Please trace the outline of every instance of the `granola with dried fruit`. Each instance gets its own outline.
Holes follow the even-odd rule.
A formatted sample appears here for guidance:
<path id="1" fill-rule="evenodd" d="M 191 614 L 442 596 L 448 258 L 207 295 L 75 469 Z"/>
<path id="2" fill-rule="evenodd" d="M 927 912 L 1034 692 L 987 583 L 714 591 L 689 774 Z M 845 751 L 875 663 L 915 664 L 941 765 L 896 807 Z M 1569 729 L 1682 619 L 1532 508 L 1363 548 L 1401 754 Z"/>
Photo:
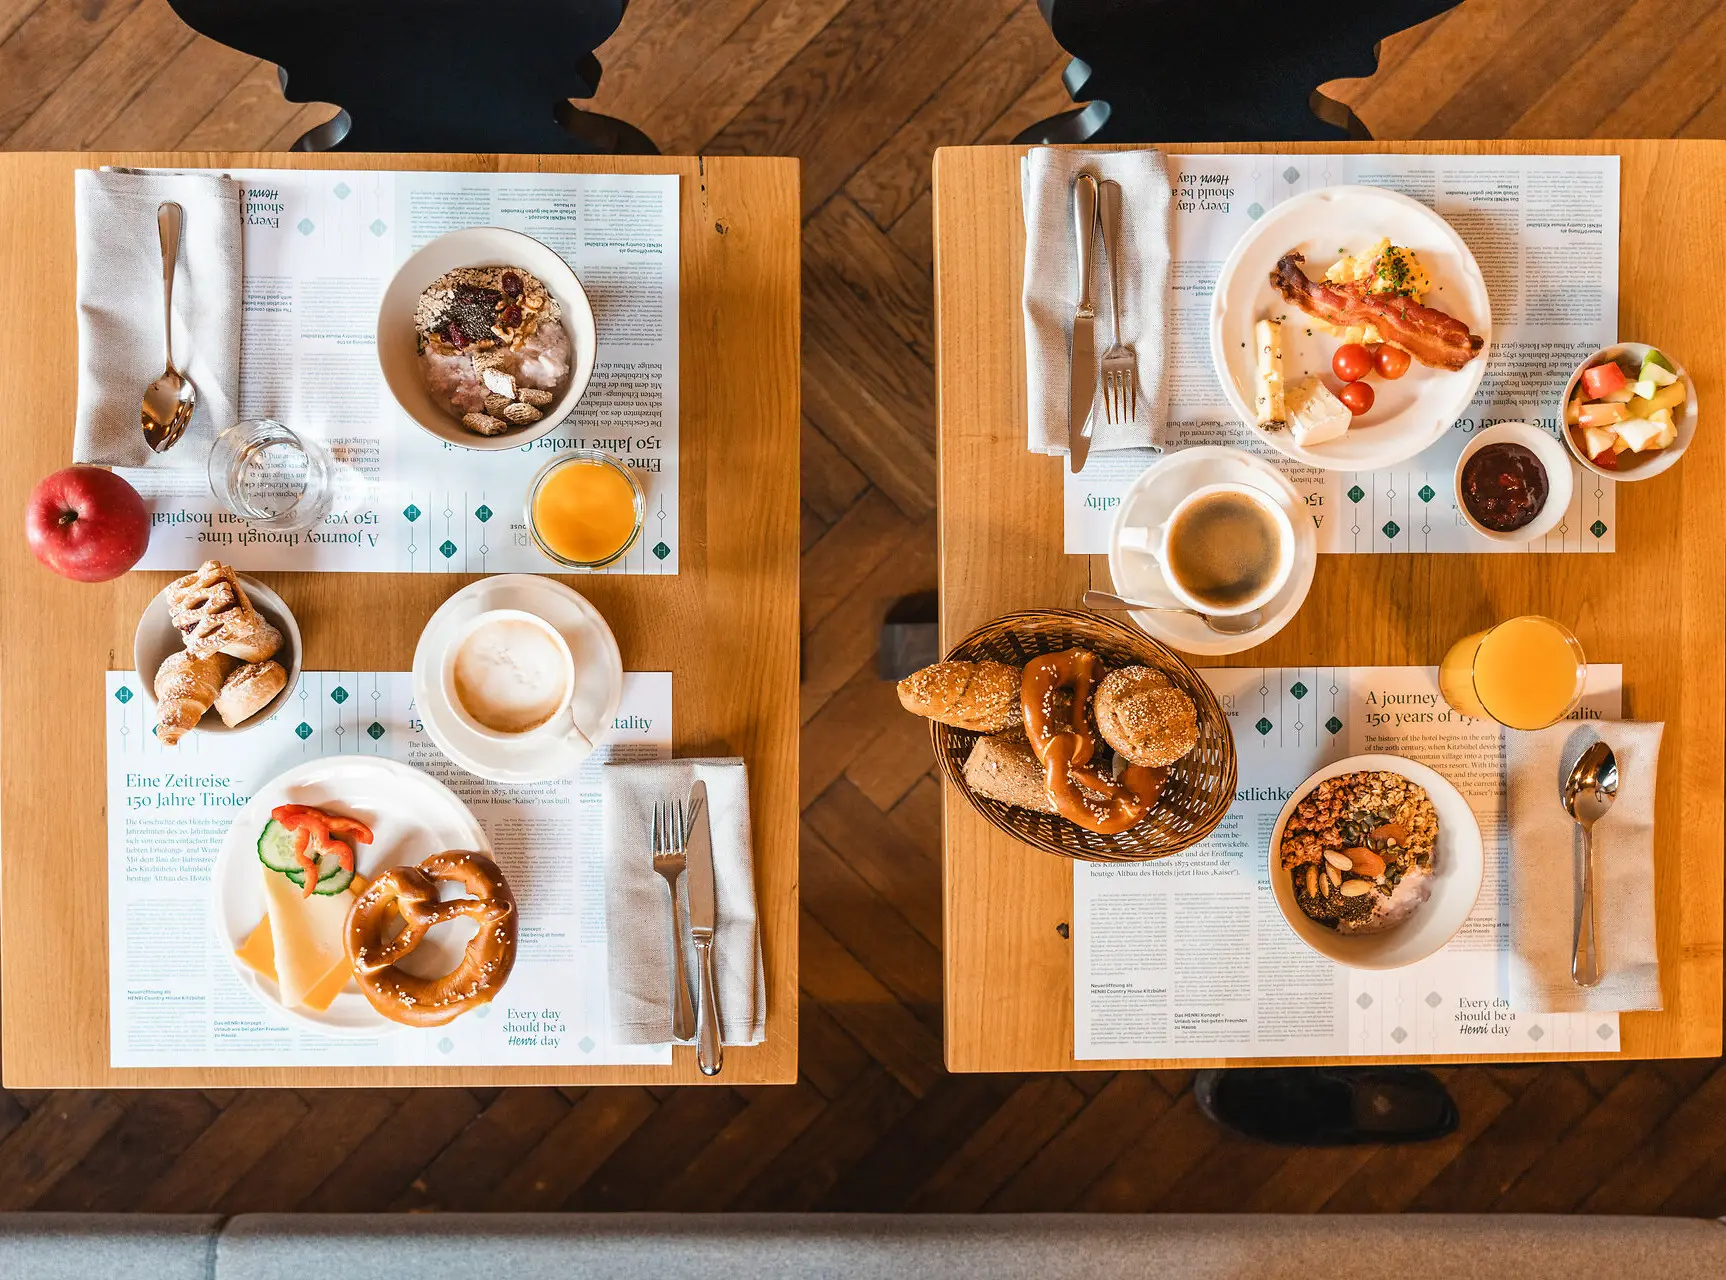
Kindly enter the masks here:
<path id="1" fill-rule="evenodd" d="M 1404 920 L 1429 896 L 1439 830 L 1437 811 L 1425 789 L 1393 771 L 1361 771 L 1323 780 L 1299 801 L 1285 826 L 1278 853 L 1282 869 L 1289 874 L 1298 904 L 1311 919 L 1346 933 L 1375 932 Z"/>

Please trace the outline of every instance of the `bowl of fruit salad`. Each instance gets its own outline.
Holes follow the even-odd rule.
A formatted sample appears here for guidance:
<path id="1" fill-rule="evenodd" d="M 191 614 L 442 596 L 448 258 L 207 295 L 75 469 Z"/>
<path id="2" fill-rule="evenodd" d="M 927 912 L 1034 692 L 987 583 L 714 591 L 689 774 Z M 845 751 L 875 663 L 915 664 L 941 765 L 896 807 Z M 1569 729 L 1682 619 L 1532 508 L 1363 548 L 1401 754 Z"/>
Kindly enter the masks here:
<path id="1" fill-rule="evenodd" d="M 1692 381 L 1680 364 L 1661 350 L 1644 343 L 1618 343 L 1595 352 L 1572 375 L 1564 390 L 1564 438 L 1580 464 L 1597 475 L 1616 480 L 1644 480 L 1674 466 L 1694 436 L 1697 420 L 1696 392 Z"/>

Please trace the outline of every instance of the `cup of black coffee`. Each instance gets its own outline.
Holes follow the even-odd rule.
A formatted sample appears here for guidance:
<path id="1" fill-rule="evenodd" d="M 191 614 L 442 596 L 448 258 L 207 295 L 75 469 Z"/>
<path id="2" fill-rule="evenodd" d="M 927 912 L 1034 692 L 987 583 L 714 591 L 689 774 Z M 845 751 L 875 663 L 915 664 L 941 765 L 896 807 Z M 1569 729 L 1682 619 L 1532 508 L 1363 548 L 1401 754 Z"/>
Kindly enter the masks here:
<path id="1" fill-rule="evenodd" d="M 1243 483 L 1219 483 L 1201 487 L 1180 500 L 1162 523 L 1152 528 L 1126 526 L 1119 531 L 1119 546 L 1154 557 L 1170 592 L 1186 606 L 1215 617 L 1242 614 L 1267 605 L 1287 583 L 1294 565 L 1295 544 L 1293 526 L 1285 509 L 1274 495 Z"/>

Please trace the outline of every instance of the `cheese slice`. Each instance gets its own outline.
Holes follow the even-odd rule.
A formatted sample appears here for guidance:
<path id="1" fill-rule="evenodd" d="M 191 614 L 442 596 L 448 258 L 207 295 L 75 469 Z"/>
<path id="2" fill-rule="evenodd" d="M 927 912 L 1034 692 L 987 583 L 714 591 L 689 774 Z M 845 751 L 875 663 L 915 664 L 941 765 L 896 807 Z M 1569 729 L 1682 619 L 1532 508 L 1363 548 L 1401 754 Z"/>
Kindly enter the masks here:
<path id="1" fill-rule="evenodd" d="M 265 915 L 235 954 L 240 960 L 271 981 L 278 981 L 274 960 L 274 946 L 269 917 Z M 301 1006 L 319 1012 L 326 1011 L 352 978 L 352 970 L 345 957 L 341 962 L 334 965 L 326 975 L 306 993 Z"/>
<path id="2" fill-rule="evenodd" d="M 307 896 L 283 874 L 259 865 L 264 881 L 268 921 L 273 942 L 276 977 L 282 1003 L 289 1007 L 302 1006 L 336 965 L 347 968 L 344 940 L 347 915 L 353 900 L 349 893 Z"/>
<path id="3" fill-rule="evenodd" d="M 1255 363 L 1254 390 L 1256 425 L 1265 430 L 1281 430 L 1286 424 L 1286 418 L 1281 325 L 1276 321 L 1261 318 L 1254 325 Z"/>
<path id="4" fill-rule="evenodd" d="M 1296 444 L 1308 447 L 1340 438 L 1347 432 L 1352 421 L 1352 413 L 1316 376 L 1290 387 L 1286 395 L 1289 428 Z"/>

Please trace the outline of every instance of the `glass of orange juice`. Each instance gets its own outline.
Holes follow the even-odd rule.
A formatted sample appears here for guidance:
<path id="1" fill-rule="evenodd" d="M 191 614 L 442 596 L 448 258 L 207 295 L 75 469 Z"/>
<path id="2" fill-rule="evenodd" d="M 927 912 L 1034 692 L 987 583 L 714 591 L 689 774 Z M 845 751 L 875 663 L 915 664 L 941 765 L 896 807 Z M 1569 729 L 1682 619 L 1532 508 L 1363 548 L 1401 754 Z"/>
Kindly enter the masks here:
<path id="1" fill-rule="evenodd" d="M 1586 660 L 1578 639 L 1564 624 L 1535 614 L 1510 619 L 1457 641 L 1442 660 L 1439 676 L 1440 690 L 1449 705 L 1464 716 L 1493 720 L 1512 729 L 1539 730 L 1560 721 L 1579 704 L 1586 679 Z"/>
<path id="2" fill-rule="evenodd" d="M 565 568 L 600 569 L 621 557 L 632 546 L 644 523 L 644 494 L 634 475 L 621 460 L 598 450 L 573 450 L 549 462 L 536 476 L 527 495 L 526 518 L 532 539 L 543 554 Z"/>

